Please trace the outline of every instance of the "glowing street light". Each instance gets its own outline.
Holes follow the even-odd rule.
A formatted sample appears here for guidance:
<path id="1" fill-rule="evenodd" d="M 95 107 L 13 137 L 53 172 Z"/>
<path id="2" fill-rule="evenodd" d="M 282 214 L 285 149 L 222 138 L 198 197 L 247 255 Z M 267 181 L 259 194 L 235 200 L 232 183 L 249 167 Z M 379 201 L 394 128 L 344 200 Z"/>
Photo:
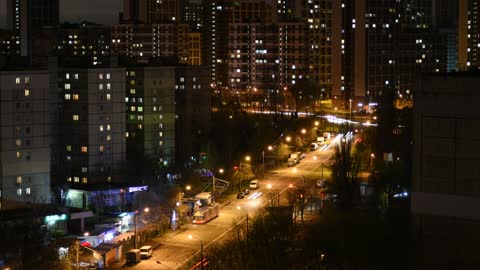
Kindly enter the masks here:
<path id="1" fill-rule="evenodd" d="M 249 162 L 251 159 L 251 157 L 247 155 L 245 158 L 245 161 Z"/>
<path id="2" fill-rule="evenodd" d="M 223 174 L 224 173 L 224 169 L 222 168 L 221 168 L 218 170 L 220 174 Z"/>
<path id="3" fill-rule="evenodd" d="M 203 245 L 203 241 L 200 239 L 192 235 L 188 235 L 188 238 L 191 239 L 195 239 L 200 241 L 201 247 L 200 251 L 201 255 L 201 269 L 203 270 L 204 268 L 204 260 Z"/>
<path id="4" fill-rule="evenodd" d="M 290 142 L 291 140 L 291 138 L 292 137 L 288 136 L 285 138 L 286 142 Z"/>

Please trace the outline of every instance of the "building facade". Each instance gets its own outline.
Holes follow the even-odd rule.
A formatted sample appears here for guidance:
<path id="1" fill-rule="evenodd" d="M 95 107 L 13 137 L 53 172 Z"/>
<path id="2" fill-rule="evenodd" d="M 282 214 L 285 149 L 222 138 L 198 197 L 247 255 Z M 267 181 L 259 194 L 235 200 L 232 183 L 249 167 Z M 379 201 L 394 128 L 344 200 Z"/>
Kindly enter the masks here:
<path id="1" fill-rule="evenodd" d="M 12 70 L 10 71 L 0 71 L 0 131 L 1 154 L 0 159 L 0 201 L 17 201 L 37 203 L 50 203 L 50 170 L 51 118 L 49 102 L 50 77 L 47 70 Z"/>

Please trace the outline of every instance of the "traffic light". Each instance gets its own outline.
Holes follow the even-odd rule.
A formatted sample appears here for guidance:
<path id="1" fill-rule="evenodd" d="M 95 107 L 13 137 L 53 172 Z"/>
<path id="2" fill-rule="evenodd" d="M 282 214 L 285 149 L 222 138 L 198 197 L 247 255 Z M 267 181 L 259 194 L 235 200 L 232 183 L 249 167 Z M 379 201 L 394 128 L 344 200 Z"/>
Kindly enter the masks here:
<path id="1" fill-rule="evenodd" d="M 235 170 L 233 171 L 237 171 L 239 167 L 235 165 L 233 168 Z"/>

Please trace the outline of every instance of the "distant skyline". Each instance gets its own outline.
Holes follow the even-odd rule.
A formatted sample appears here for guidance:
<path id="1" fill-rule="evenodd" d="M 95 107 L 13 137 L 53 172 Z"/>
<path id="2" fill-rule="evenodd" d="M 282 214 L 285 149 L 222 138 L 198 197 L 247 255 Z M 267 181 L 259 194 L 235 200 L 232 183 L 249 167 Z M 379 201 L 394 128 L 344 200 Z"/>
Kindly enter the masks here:
<path id="1" fill-rule="evenodd" d="M 84 0 L 80 1 L 76 0 L 60 0 L 60 21 L 79 22 L 85 20 L 108 25 L 114 24 L 118 23 L 118 17 L 123 7 L 123 1 L 115 0 Z M 6 6 L 7 0 L 0 0 L 0 28 L 7 28 L 6 13 L 7 15 Z"/>

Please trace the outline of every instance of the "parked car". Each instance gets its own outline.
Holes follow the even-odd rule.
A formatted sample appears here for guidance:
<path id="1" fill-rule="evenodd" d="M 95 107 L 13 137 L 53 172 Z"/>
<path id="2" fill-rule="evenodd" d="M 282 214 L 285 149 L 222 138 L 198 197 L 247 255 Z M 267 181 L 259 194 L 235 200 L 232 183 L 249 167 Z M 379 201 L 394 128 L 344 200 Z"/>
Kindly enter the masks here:
<path id="1" fill-rule="evenodd" d="M 244 192 L 240 192 L 238 193 L 237 194 L 237 199 L 243 199 L 245 197 L 245 193 Z"/>
<path id="2" fill-rule="evenodd" d="M 318 149 L 318 147 L 319 147 L 317 143 L 311 143 L 310 147 L 310 151 L 314 151 Z"/>
<path id="3" fill-rule="evenodd" d="M 257 180 L 252 180 L 250 183 L 249 188 L 252 189 L 258 189 L 259 187 L 259 181 Z"/>
<path id="4" fill-rule="evenodd" d="M 248 195 L 250 192 L 251 191 L 247 188 L 242 191 L 245 195 Z"/>
<path id="5" fill-rule="evenodd" d="M 152 246 L 142 246 L 140 249 L 141 258 L 144 259 L 146 259 L 152 257 L 153 250 Z"/>

